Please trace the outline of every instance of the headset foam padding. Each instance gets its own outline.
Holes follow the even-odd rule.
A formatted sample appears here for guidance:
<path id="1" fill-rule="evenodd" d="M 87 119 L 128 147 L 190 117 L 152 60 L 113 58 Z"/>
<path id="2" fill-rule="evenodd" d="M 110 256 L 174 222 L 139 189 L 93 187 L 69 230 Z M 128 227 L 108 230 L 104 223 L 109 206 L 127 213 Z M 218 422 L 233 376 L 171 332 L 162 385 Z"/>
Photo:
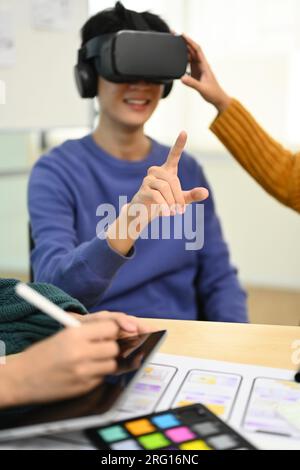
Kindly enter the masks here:
<path id="1" fill-rule="evenodd" d="M 74 69 L 75 79 L 79 93 L 82 98 L 93 98 L 97 96 L 98 82 L 98 76 L 95 69 L 93 65 L 89 63 L 85 63 L 81 62 L 76 65 Z"/>
<path id="2" fill-rule="evenodd" d="M 162 97 L 163 99 L 168 97 L 172 90 L 173 86 L 173 82 L 170 83 L 165 85 L 164 86 L 164 91 Z"/>

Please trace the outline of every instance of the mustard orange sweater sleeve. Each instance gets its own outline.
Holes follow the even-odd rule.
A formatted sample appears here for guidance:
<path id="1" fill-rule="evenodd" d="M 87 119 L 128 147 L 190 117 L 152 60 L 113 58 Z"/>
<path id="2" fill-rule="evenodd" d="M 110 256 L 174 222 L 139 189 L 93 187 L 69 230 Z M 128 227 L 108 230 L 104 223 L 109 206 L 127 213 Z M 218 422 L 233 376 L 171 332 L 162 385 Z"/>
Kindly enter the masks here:
<path id="1" fill-rule="evenodd" d="M 264 131 L 251 115 L 237 100 L 233 99 L 229 107 L 221 114 L 216 119 L 213 123 L 210 128 L 213 132 L 231 153 L 234 157 L 244 168 L 264 189 L 281 202 L 300 213 L 300 153 L 294 154 L 284 148 Z"/>

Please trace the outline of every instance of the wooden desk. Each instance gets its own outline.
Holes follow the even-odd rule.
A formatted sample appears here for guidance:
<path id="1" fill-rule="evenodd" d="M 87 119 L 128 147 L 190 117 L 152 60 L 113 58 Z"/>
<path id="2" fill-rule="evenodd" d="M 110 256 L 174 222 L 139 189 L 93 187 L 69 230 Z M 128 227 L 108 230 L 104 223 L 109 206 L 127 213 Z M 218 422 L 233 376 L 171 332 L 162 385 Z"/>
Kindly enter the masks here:
<path id="1" fill-rule="evenodd" d="M 165 353 L 190 356 L 208 359 L 225 361 L 288 369 L 297 369 L 296 365 L 292 363 L 292 355 L 295 350 L 291 348 L 294 341 L 298 339 L 300 348 L 300 327 L 249 325 L 219 323 L 154 320 L 146 319 L 146 323 L 157 329 L 168 329 L 168 337 L 159 352 Z"/>

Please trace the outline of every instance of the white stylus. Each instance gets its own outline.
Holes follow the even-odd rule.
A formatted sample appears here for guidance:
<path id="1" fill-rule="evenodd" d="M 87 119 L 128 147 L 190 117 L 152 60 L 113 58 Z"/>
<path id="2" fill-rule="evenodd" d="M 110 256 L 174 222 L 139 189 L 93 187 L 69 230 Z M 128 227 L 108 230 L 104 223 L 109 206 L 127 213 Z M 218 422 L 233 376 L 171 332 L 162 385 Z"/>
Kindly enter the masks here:
<path id="1" fill-rule="evenodd" d="M 54 304 L 46 298 L 27 285 L 23 283 L 18 283 L 15 288 L 16 293 L 25 300 L 37 308 L 44 313 L 48 315 L 60 323 L 67 327 L 78 327 L 82 325 L 79 321 L 68 314 L 63 310 Z"/>

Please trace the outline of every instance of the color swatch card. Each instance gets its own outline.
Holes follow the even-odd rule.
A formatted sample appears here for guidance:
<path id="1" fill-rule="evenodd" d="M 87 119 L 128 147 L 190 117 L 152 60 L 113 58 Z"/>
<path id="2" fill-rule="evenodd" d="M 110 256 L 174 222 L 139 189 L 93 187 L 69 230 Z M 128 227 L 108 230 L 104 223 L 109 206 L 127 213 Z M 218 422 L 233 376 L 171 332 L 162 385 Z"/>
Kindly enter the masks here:
<path id="1" fill-rule="evenodd" d="M 135 419 L 121 421 L 111 425 L 91 429 L 85 432 L 97 448 L 104 450 L 110 449 L 115 451 L 138 450 L 150 451 L 165 450 L 198 451 L 223 450 L 255 450 L 252 445 L 202 405 L 199 404 L 165 411 L 148 415 Z"/>

